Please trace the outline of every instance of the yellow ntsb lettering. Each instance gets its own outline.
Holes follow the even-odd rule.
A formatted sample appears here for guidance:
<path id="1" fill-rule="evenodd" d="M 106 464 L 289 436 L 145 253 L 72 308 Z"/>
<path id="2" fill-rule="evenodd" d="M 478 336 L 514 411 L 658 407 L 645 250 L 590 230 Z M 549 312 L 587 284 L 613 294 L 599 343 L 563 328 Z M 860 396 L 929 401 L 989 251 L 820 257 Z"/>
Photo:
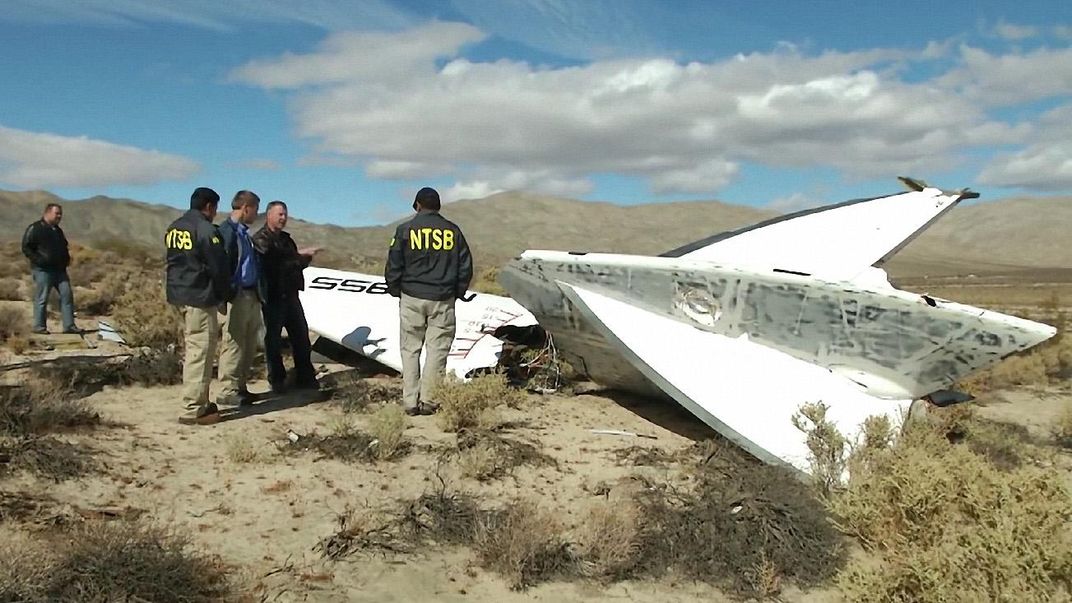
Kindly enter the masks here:
<path id="1" fill-rule="evenodd" d="M 165 242 L 166 247 L 170 249 L 185 250 L 193 250 L 193 241 L 191 233 L 188 231 L 172 228 L 166 233 Z"/>
<path id="2" fill-rule="evenodd" d="M 454 249 L 455 239 L 453 230 L 426 227 L 421 229 L 410 229 L 409 234 L 410 250 L 444 250 L 448 251 Z"/>

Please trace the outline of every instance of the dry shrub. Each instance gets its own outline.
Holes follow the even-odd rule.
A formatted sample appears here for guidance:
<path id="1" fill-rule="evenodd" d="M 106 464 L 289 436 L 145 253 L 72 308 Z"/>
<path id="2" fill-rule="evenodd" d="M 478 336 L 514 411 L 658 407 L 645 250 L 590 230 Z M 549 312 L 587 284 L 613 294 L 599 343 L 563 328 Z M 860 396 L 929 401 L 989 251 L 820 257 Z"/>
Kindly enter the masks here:
<path id="1" fill-rule="evenodd" d="M 769 585 L 793 582 L 805 588 L 820 584 L 833 576 L 845 561 L 841 537 L 831 524 L 829 514 L 805 483 L 789 470 L 760 463 L 728 443 L 712 440 L 689 451 L 689 457 L 702 459 L 691 468 L 694 478 L 690 487 L 680 489 L 670 486 L 646 488 L 639 499 L 642 518 L 640 566 L 620 569 L 624 575 L 640 577 L 674 571 L 688 578 L 714 584 L 737 596 L 768 596 Z"/>
<path id="2" fill-rule="evenodd" d="M 395 443 L 393 452 L 388 457 L 380 457 L 378 438 L 358 430 L 348 419 L 338 423 L 330 434 L 321 436 L 314 432 L 301 437 L 296 442 L 289 442 L 285 449 L 291 451 L 311 451 L 317 453 L 317 460 L 327 458 L 348 461 L 361 461 L 368 462 L 378 460 L 396 459 L 406 455 L 410 449 L 409 443 L 402 439 Z"/>
<path id="3" fill-rule="evenodd" d="M 473 497 L 464 493 L 451 491 L 437 473 L 439 485 L 434 492 L 423 494 L 416 499 L 404 504 L 400 522 L 401 532 L 409 540 L 415 542 L 430 542 L 443 545 L 467 545 L 473 543 L 480 518 L 489 513 L 480 507 Z"/>
<path id="4" fill-rule="evenodd" d="M 17 438 L 0 437 L 0 476 L 22 471 L 58 482 L 87 475 L 98 468 L 94 453 L 84 446 L 57 439 L 50 436 L 33 436 Z"/>
<path id="5" fill-rule="evenodd" d="M 482 566 L 498 573 L 505 578 L 512 589 L 519 590 L 547 580 L 575 575 L 579 569 L 577 560 L 566 537 L 566 531 L 556 514 L 540 508 L 532 502 L 524 501 L 509 505 L 502 512 L 483 516 L 478 524 L 474 546 L 478 558 Z"/>
<path id="6" fill-rule="evenodd" d="M 27 297 L 22 290 L 22 279 L 14 278 L 0 278 L 0 300 L 7 301 L 26 301 Z"/>
<path id="7" fill-rule="evenodd" d="M 665 467 L 675 460 L 675 455 L 657 446 L 646 447 L 642 446 L 633 445 L 628 447 L 615 450 L 614 453 L 619 464 L 625 464 L 634 466 Z"/>
<path id="8" fill-rule="evenodd" d="M 804 404 L 791 418 L 793 425 L 807 435 L 806 442 L 809 452 L 809 460 L 812 478 L 822 495 L 829 495 L 832 489 L 840 484 L 847 466 L 848 442 L 838 431 L 833 423 L 826 418 L 827 406 L 821 402 Z"/>
<path id="9" fill-rule="evenodd" d="M 26 437 L 100 425 L 102 419 L 85 401 L 75 399 L 67 383 L 54 379 L 31 377 L 20 386 L 8 387 L 0 390 L 0 434 L 16 437 Z"/>
<path id="10" fill-rule="evenodd" d="M 467 428 L 491 428 L 497 420 L 494 414 L 494 408 L 504 404 L 511 407 L 519 407 L 524 401 L 524 394 L 509 386 L 504 375 L 495 373 L 476 376 L 467 382 L 462 382 L 452 375 L 445 377 L 436 387 L 432 397 L 441 404 L 437 416 L 444 430 L 454 432 Z"/>
<path id="11" fill-rule="evenodd" d="M 830 508 L 838 517 L 839 529 L 856 538 L 879 558 L 853 561 L 837 578 L 837 584 L 850 601 L 1050 601 L 1072 580 L 1072 535 L 1069 530 L 1072 513 L 1072 500 L 1057 472 L 1026 465 L 1005 471 L 967 445 L 952 443 L 943 430 L 927 424 L 912 427 L 886 450 L 874 451 L 866 462 L 868 470 L 852 474 L 845 490 L 830 498 Z"/>
<path id="12" fill-rule="evenodd" d="M 630 571 L 638 565 L 641 552 L 641 533 L 642 523 L 639 508 L 631 502 L 616 502 L 601 501 L 588 509 L 576 531 L 577 553 L 582 561 L 581 568 L 584 575 L 602 579 L 616 579 L 627 576 Z"/>
<path id="13" fill-rule="evenodd" d="M 506 296 L 508 292 L 498 283 L 499 266 L 493 266 L 482 271 L 477 274 L 470 288 L 475 291 L 501 296 Z"/>
<path id="14" fill-rule="evenodd" d="M 395 383 L 372 380 L 362 378 L 356 371 L 345 374 L 338 378 L 332 393 L 332 399 L 338 402 L 343 411 L 348 413 L 365 412 L 371 408 L 381 404 L 389 404 L 401 399 L 401 388 Z"/>
<path id="15" fill-rule="evenodd" d="M 403 553 L 411 551 L 411 545 L 400 538 L 398 532 L 398 521 L 382 512 L 367 508 L 357 509 L 349 505 L 337 517 L 338 528 L 335 533 L 319 541 L 313 549 L 328 559 L 338 560 L 357 552 L 387 552 Z"/>
<path id="16" fill-rule="evenodd" d="M 1058 446 L 1067 449 L 1072 449 L 1072 407 L 1065 409 L 1059 416 L 1053 427 L 1053 434 Z"/>
<path id="17" fill-rule="evenodd" d="M 992 421 L 979 417 L 972 406 L 967 404 L 960 404 L 951 407 L 943 408 L 931 408 L 928 412 L 930 428 L 947 439 L 951 443 L 965 445 L 975 453 L 985 457 L 998 469 L 1012 469 L 1034 460 L 1048 456 L 1047 452 L 1041 447 L 1043 443 L 1034 438 L 1024 426 Z"/>
<path id="18" fill-rule="evenodd" d="M 117 329 L 126 342 L 133 347 L 147 347 L 159 350 L 168 349 L 170 345 L 180 349 L 183 339 L 184 321 L 181 312 L 175 307 L 166 302 L 163 286 L 157 282 L 143 286 L 130 288 L 115 300 L 112 316 Z"/>
<path id="19" fill-rule="evenodd" d="M 461 471 L 464 476 L 482 481 L 498 478 L 507 474 L 516 467 L 523 465 L 557 467 L 557 461 L 542 452 L 533 444 L 502 436 L 494 432 L 483 430 L 462 430 L 458 435 L 457 446 Z"/>
<path id="20" fill-rule="evenodd" d="M 30 331 L 26 316 L 23 311 L 18 308 L 9 306 L 4 306 L 0 308 L 0 342 L 5 342 L 9 344 L 15 339 L 20 338 L 25 338 Z"/>
<path id="21" fill-rule="evenodd" d="M 99 391 L 106 386 L 123 387 L 133 385 L 153 386 L 158 385 L 171 385 L 181 383 L 182 375 L 182 359 L 175 350 L 156 350 L 149 348 L 139 348 L 132 351 L 130 356 L 107 359 L 90 359 L 72 358 L 52 363 L 48 366 L 35 367 L 34 374 L 43 379 L 52 379 L 69 384 L 74 391 L 81 395 L 88 395 Z"/>
<path id="22" fill-rule="evenodd" d="M 11 521 L 23 521 L 42 514 L 47 510 L 56 505 L 55 499 L 45 496 L 23 492 L 7 492 L 0 489 L 0 522 Z"/>
<path id="23" fill-rule="evenodd" d="M 370 430 L 374 440 L 374 456 L 380 460 L 390 460 L 406 450 L 406 444 L 404 434 L 406 427 L 405 415 L 401 407 L 393 404 L 388 404 L 375 413 L 370 420 Z"/>
<path id="24" fill-rule="evenodd" d="M 255 442 L 246 434 L 235 434 L 225 439 L 225 450 L 227 458 L 233 463 L 238 464 L 249 464 L 259 462 L 264 460 L 265 456 L 264 452 L 259 444 Z"/>
<path id="25" fill-rule="evenodd" d="M 0 601 L 77 601 L 95 602 L 128 601 L 181 602 L 218 601 L 232 590 L 220 561 L 192 550 L 186 539 L 172 532 L 130 521 L 96 522 L 77 526 L 70 531 L 49 534 L 46 538 L 17 542 L 18 549 L 0 555 Z"/>

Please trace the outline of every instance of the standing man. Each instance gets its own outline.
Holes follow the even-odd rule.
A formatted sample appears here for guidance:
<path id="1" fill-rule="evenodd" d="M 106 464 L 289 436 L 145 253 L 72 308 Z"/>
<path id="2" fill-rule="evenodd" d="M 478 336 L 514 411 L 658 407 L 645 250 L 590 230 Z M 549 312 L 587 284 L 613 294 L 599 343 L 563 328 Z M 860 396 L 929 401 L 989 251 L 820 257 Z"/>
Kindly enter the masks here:
<path id="1" fill-rule="evenodd" d="M 400 340 L 403 374 L 403 408 L 409 416 L 434 414 L 438 407 L 431 399 L 431 392 L 445 373 L 447 358 L 456 331 L 455 300 L 464 298 L 473 274 L 471 254 L 460 228 L 439 214 L 441 203 L 437 190 L 426 187 L 417 192 L 413 206 L 417 214 L 409 221 L 398 226 L 391 244 L 385 269 L 385 279 L 390 295 L 400 298 Z M 425 345 L 428 349 L 422 372 L 420 365 L 420 354 Z"/>
<path id="2" fill-rule="evenodd" d="M 39 334 L 48 334 L 46 323 L 48 297 L 52 289 L 56 289 L 59 296 L 64 333 L 82 333 L 75 325 L 73 295 L 67 272 L 70 261 L 69 246 L 60 225 L 63 215 L 62 207 L 55 203 L 48 203 L 45 208 L 42 219 L 33 223 L 26 229 L 22 241 L 22 251 L 30 261 L 33 280 L 35 285 L 33 321 L 33 332 Z"/>
<path id="3" fill-rule="evenodd" d="M 282 329 L 286 328 L 292 348 L 295 368 L 294 386 L 299 389 L 319 389 L 311 359 L 311 346 L 308 334 L 308 327 L 299 295 L 304 288 L 304 271 L 319 248 L 304 248 L 299 250 L 289 233 L 284 230 L 288 219 L 287 205 L 282 201 L 275 200 L 267 204 L 265 225 L 253 235 L 252 242 L 260 256 L 264 285 L 263 312 L 265 331 L 264 341 L 269 381 L 274 393 L 286 392 L 286 371 L 282 359 Z"/>
<path id="4" fill-rule="evenodd" d="M 166 294 L 168 303 L 179 307 L 184 317 L 184 338 L 185 354 L 183 370 L 183 399 L 187 412 L 178 419 L 182 423 L 205 424 L 216 422 L 219 418 L 217 405 L 208 400 L 219 327 L 216 311 L 230 299 L 232 274 L 227 253 L 218 230 L 212 221 L 216 215 L 220 196 L 211 188 L 199 187 L 191 194 L 190 210 L 170 225 L 165 235 L 166 257 Z"/>
<path id="5" fill-rule="evenodd" d="M 219 230 L 224 246 L 228 253 L 232 270 L 231 288 L 233 292 L 231 301 L 224 314 L 220 347 L 219 376 L 223 386 L 217 397 L 217 402 L 232 405 L 247 405 L 253 402 L 254 396 L 246 389 L 253 359 L 258 345 L 258 337 L 262 322 L 259 258 L 253 247 L 249 228 L 257 220 L 260 198 L 254 193 L 244 189 L 235 195 L 231 205 L 232 211 L 228 219 L 220 225 Z"/>

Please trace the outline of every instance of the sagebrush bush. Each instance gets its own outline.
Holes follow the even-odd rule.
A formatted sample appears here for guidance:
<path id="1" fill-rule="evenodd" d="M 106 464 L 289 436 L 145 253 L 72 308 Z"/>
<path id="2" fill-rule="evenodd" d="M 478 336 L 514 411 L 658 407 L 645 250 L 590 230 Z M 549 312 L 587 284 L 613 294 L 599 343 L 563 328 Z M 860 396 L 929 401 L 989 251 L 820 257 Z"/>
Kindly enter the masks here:
<path id="1" fill-rule="evenodd" d="M 804 404 L 791 418 L 793 425 L 806 434 L 811 474 L 822 494 L 827 495 L 841 483 L 847 464 L 848 448 L 849 443 L 846 439 L 826 417 L 828 407 L 821 402 Z"/>
<path id="2" fill-rule="evenodd" d="M 377 459 L 384 460 L 392 459 L 403 450 L 405 441 L 404 432 L 406 428 L 405 416 L 401 408 L 394 404 L 387 404 L 374 413 L 370 420 L 370 433 L 375 440 L 374 454 Z"/>
<path id="3" fill-rule="evenodd" d="M 857 538 L 876 558 L 854 560 L 838 577 L 836 583 L 850 601 L 1049 601 L 1061 594 L 1072 578 L 1072 498 L 1056 471 L 1027 465 L 1003 470 L 967 445 L 968 439 L 959 444 L 951 443 L 948 434 L 930 424 L 914 425 L 885 450 L 872 451 L 865 462 L 869 469 L 852 474 L 845 489 L 828 500 L 841 531 Z"/>
<path id="4" fill-rule="evenodd" d="M 114 601 L 197 602 L 217 601 L 231 593 L 232 588 L 221 561 L 191 549 L 187 539 L 171 531 L 125 520 L 89 522 L 63 533 L 54 533 L 46 540 L 15 538 L 0 551 L 0 601 L 75 601 L 98 602 Z"/>
<path id="5" fill-rule="evenodd" d="M 501 405 L 517 407 L 526 399 L 523 393 L 509 386 L 504 375 L 494 373 L 475 377 L 468 382 L 462 382 L 451 375 L 441 380 L 433 393 L 433 398 L 440 403 L 440 409 L 437 415 L 444 430 L 455 432 L 465 428 L 489 428 L 495 421 L 494 408 Z"/>
<path id="6" fill-rule="evenodd" d="M 528 502 L 513 503 L 500 513 L 486 515 L 481 520 L 476 531 L 475 550 L 482 566 L 497 572 L 505 578 L 512 589 L 520 590 L 544 580 L 575 573 L 578 569 L 577 560 L 571 552 L 565 529 L 557 515 Z"/>
<path id="7" fill-rule="evenodd" d="M 577 553 L 581 560 L 581 569 L 584 575 L 601 579 L 615 579 L 625 575 L 637 566 L 642 552 L 641 541 L 642 520 L 638 506 L 630 501 L 607 501 L 603 500 L 590 506 L 582 517 L 575 535 Z"/>
<path id="8" fill-rule="evenodd" d="M 165 349 L 169 346 L 181 347 L 183 339 L 184 321 L 182 314 L 177 308 L 166 302 L 163 285 L 158 280 L 143 286 L 133 287 L 126 291 L 115 300 L 112 313 L 116 328 L 127 343 L 135 347 L 148 347 L 156 349 Z"/>
<path id="9" fill-rule="evenodd" d="M 1053 434 L 1058 445 L 1059 446 L 1066 449 L 1072 449 L 1072 407 L 1064 409 L 1056 421 L 1053 427 Z"/>
<path id="10" fill-rule="evenodd" d="M 28 296 L 23 292 L 23 279 L 10 277 L 8 278 L 0 278 L 0 300 L 7 301 L 24 301 L 28 300 Z"/>
<path id="11" fill-rule="evenodd" d="M 10 306 L 0 306 L 0 342 L 7 342 L 21 337 L 25 338 L 29 332 L 28 318 L 22 310 L 18 308 Z"/>

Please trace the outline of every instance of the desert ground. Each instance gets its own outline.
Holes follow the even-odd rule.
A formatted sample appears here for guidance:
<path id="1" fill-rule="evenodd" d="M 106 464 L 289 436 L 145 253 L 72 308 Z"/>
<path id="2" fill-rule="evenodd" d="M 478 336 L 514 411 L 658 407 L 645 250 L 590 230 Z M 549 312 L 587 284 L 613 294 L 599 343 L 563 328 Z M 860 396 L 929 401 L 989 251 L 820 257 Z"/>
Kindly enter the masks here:
<path id="1" fill-rule="evenodd" d="M 507 387 L 499 377 L 449 386 L 453 413 L 411 418 L 398 413 L 399 378 L 370 363 L 343 364 L 317 356 L 326 393 L 269 397 L 248 408 L 225 409 L 225 420 L 209 426 L 181 426 L 176 354 L 165 345 L 126 346 L 101 340 L 97 334 L 29 336 L 15 323 L 30 320 L 24 282 L 4 300 L 3 403 L 0 418 L 0 601 L 38 600 L 299 601 L 709 601 L 978 600 L 979 591 L 1008 600 L 1067 599 L 1072 566 L 1068 521 L 1072 516 L 1072 430 L 1069 341 L 1018 359 L 964 384 L 978 399 L 949 409 L 930 409 L 926 444 L 895 442 L 852 466 L 849 483 L 829 491 L 748 460 L 673 402 L 624 396 L 579 379 L 548 395 Z M 902 526 L 935 495 L 966 514 L 951 520 L 976 533 L 995 516 L 1013 538 L 989 543 L 995 566 L 967 537 L 949 532 L 954 544 L 885 525 L 888 539 L 874 527 L 890 516 L 861 520 L 864 494 L 886 486 L 891 474 L 900 490 L 921 487 L 919 503 L 906 498 Z M 1065 320 L 1072 283 L 1039 277 L 1034 283 L 1002 278 L 906 282 L 905 288 L 1040 319 Z M 122 330 L 124 304 L 153 288 L 140 287 L 111 296 L 83 291 Z M 990 586 L 949 597 L 944 588 L 959 588 L 944 566 Z M 963 482 L 994 486 L 963 505 L 954 499 L 950 486 Z M 269 389 L 260 379 L 249 386 L 254 393 Z M 94 326 L 97 320 L 83 311 L 81 325 Z M 1029 532 L 1020 522 L 1045 528 L 1049 533 Z M 833 456 L 850 457 L 848 446 Z"/>

